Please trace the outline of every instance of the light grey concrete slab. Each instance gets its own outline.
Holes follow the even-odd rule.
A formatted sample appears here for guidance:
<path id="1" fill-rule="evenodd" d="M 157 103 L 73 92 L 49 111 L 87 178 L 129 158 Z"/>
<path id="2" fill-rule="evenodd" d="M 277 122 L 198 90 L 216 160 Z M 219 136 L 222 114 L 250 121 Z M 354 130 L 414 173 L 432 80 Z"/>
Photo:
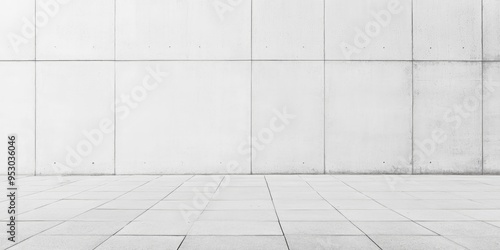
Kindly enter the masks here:
<path id="1" fill-rule="evenodd" d="M 250 62 L 204 62 L 123 62 L 117 64 L 117 96 L 133 96 L 132 101 L 138 107 L 130 109 L 122 99 L 117 106 L 117 153 L 117 174 L 148 173 L 175 173 L 179 174 L 194 173 L 250 173 L 249 155 L 240 154 L 237 147 L 246 142 L 250 134 Z M 143 80 L 149 83 L 143 88 Z M 136 144 L 144 145 L 137 149 Z"/>
<path id="2" fill-rule="evenodd" d="M 412 124 L 411 63 L 407 62 L 326 62 L 326 111 L 326 131 L 325 135 L 326 147 L 326 173 L 411 173 L 411 157 Z"/>
<path id="3" fill-rule="evenodd" d="M 214 211 L 207 210 L 202 213 L 198 219 L 198 220 L 203 221 L 277 221 L 278 219 L 274 210 L 219 210 L 221 211 L 213 210 Z M 283 220 L 282 218 L 279 219 Z"/>
<path id="4" fill-rule="evenodd" d="M 176 2 L 149 0 L 126 0 L 117 2 L 116 9 L 116 39 L 117 59 L 136 60 L 169 60 L 206 59 L 213 60 L 250 59 L 251 27 L 251 1 L 211 2 L 203 2 L 196 4 L 188 4 Z"/>
<path id="5" fill-rule="evenodd" d="M 354 224 L 360 228 L 363 232 L 370 236 L 373 235 L 436 235 L 435 233 L 421 226 L 414 222 L 395 222 L 376 221 L 372 222 L 354 222 Z"/>
<path id="6" fill-rule="evenodd" d="M 378 1 L 360 0 L 347 1 L 337 0 L 325 0 L 325 39 L 326 59 L 341 60 L 412 60 L 412 2 L 409 0 L 401 0 L 397 1 L 389 0 Z"/>
<path id="7" fill-rule="evenodd" d="M 67 236 L 45 235 L 37 235 L 12 247 L 11 249 L 29 249 L 52 250 L 72 249 L 79 250 L 85 250 L 92 249 L 96 247 L 101 243 L 106 240 L 109 236 Z"/>
<path id="8" fill-rule="evenodd" d="M 33 175 L 35 171 L 35 86 L 35 62 L 16 62 L 12 63 L 6 62 L 0 62 L 0 117 L 3 121 L 0 130 L 0 134 L 4 135 L 6 141 L 8 135 L 13 134 L 17 135 L 16 141 L 17 145 L 17 166 L 16 170 L 18 175 L 25 174 Z M 8 23 L 1 21 L 5 17 L 13 17 L 27 11 L 26 8 L 33 4 L 28 1 L 12 1 L 0 3 L 0 30 L 1 35 L 6 27 L 2 26 Z M 4 56 L 9 56 L 10 48 L 5 48 L 5 54 L 0 52 L 0 60 Z M 7 150 L 5 149 L 0 154 L 0 158 L 7 160 Z M 5 39 L 1 39 L 0 44 L 0 51 L 4 51 L 4 44 Z M 3 7 L 10 8 L 8 11 Z M 9 12 L 11 14 L 4 13 L 2 12 Z"/>
<path id="9" fill-rule="evenodd" d="M 482 56 L 482 50 L 481 27 L 482 23 L 481 16 L 481 0 L 444 0 L 440 1 L 426 0 L 413 1 L 413 37 L 414 59 L 421 60 L 481 60 Z"/>
<path id="10" fill-rule="evenodd" d="M 379 249 L 368 237 L 364 236 L 335 236 L 313 235 L 288 235 L 286 236 L 290 250 L 315 249 L 321 250 L 338 249 Z"/>
<path id="11" fill-rule="evenodd" d="M 324 0 L 314 0 L 306 2 L 299 0 L 279 0 L 275 1 L 255 0 L 252 3 L 252 54 L 254 59 L 323 59 L 324 52 L 323 49 L 323 31 L 324 27 L 323 14 Z M 280 32 L 275 31 L 280 30 Z"/>
<path id="12" fill-rule="evenodd" d="M 281 225 L 286 236 L 287 235 L 363 235 L 363 233 L 358 229 L 350 222 L 337 222 L 339 221 L 331 222 L 309 222 L 303 221 L 299 222 L 283 221 Z"/>
<path id="13" fill-rule="evenodd" d="M 0 4 L 0 36 L 4 38 L 0 40 L 0 60 L 33 60 L 35 57 L 35 45 L 34 30 L 26 28 L 26 20 L 30 23 L 34 25 L 33 21 L 35 14 L 35 1 L 27 0 L 20 0 L 18 1 L 2 1 Z"/>
<path id="14" fill-rule="evenodd" d="M 470 222 L 421 222 L 420 224 L 432 230 L 441 235 L 446 236 L 456 236 L 479 237 L 500 237 L 500 228 L 491 225 L 484 222 L 476 221 L 472 221 Z"/>
<path id="15" fill-rule="evenodd" d="M 114 71 L 112 62 L 37 62 L 36 72 L 37 86 L 37 122 L 36 145 L 37 173 L 57 175 L 66 174 L 112 174 L 114 170 L 114 157 L 113 110 L 112 106 L 114 101 Z"/>
<path id="16" fill-rule="evenodd" d="M 467 249 L 451 241 L 444 237 L 438 236 L 399 236 L 395 235 L 389 236 L 381 236 L 375 235 L 370 237 L 378 245 L 383 249 L 395 250 L 400 249 L 416 250 L 424 248 L 427 249 L 432 249 L 436 250 L 441 249 L 447 249 L 460 250 Z"/>
<path id="17" fill-rule="evenodd" d="M 125 250 L 144 249 L 158 249 L 173 250 L 177 250 L 182 241 L 184 237 L 180 236 L 123 236 L 115 235 L 106 240 L 106 241 L 97 247 L 96 249 L 101 250 L 108 250 L 121 249 Z"/>
<path id="18" fill-rule="evenodd" d="M 273 222 L 253 221 L 198 221 L 193 224 L 191 229 L 189 230 L 188 235 L 282 235 L 280 225 L 277 221 Z"/>
<path id="19" fill-rule="evenodd" d="M 36 24 L 39 28 L 36 33 L 36 58 L 40 60 L 114 60 L 114 34 L 115 24 L 114 20 L 115 10 L 113 0 L 91 0 L 87 1 L 60 1 L 52 2 L 56 7 L 51 7 L 49 2 L 37 1 L 37 18 Z"/>
<path id="20" fill-rule="evenodd" d="M 483 63 L 483 103 L 484 107 L 483 112 L 483 130 L 484 128 L 483 141 L 484 173 L 489 174 L 500 174 L 500 109 L 498 108 L 500 105 L 500 63 L 496 62 L 494 63 Z"/>
<path id="21" fill-rule="evenodd" d="M 482 0 L 483 8 L 483 60 L 500 60 L 500 15 L 497 14 L 500 10 L 500 2 L 496 0 Z"/>
<path id="22" fill-rule="evenodd" d="M 67 221 L 48 230 L 43 232 L 42 234 L 47 235 L 112 235 L 117 232 L 127 224 L 127 222 L 116 222 L 112 221 L 102 222 L 96 222 L 74 221 Z"/>
<path id="23" fill-rule="evenodd" d="M 274 61 L 270 62 L 253 62 L 252 77 L 252 146 L 248 143 L 238 150 L 252 151 L 252 165 L 253 173 L 323 173 L 324 167 L 324 132 L 323 128 L 324 112 L 324 94 L 323 73 L 324 67 L 322 62 L 291 62 Z M 266 1 L 268 5 L 272 4 Z"/>
<path id="24" fill-rule="evenodd" d="M 389 210 L 339 210 L 348 220 L 353 221 L 409 221 L 409 219 L 404 217 L 401 215 L 393 211 Z"/>
<path id="25" fill-rule="evenodd" d="M 179 249 L 182 250 L 202 250 L 229 250 L 234 249 L 251 250 L 255 249 L 272 250 L 276 249 L 279 250 L 283 250 L 288 249 L 285 240 L 283 236 L 187 236 Z"/>
<path id="26" fill-rule="evenodd" d="M 416 62 L 414 66 L 414 108 L 413 129 L 414 133 L 413 148 L 413 167 L 414 173 L 440 174 L 449 173 L 476 174 L 481 173 L 482 159 L 481 141 L 482 129 L 481 63 L 467 62 Z"/>
<path id="27" fill-rule="evenodd" d="M 324 210 L 310 209 L 277 209 L 277 211 L 280 221 L 348 221 L 345 217 L 336 210 L 330 210 L 322 209 Z"/>

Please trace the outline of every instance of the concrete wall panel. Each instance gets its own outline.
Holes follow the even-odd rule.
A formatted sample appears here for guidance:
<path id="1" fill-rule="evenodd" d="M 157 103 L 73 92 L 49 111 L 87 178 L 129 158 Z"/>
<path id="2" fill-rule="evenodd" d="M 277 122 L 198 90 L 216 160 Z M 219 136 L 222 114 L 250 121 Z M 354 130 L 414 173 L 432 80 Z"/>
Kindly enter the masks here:
<path id="1" fill-rule="evenodd" d="M 36 48 L 37 59 L 44 60 L 112 60 L 114 57 L 114 0 L 82 0 L 60 1 L 50 1 L 36 0 L 37 4 L 37 23 Z M 47 5 L 47 3 L 52 3 L 52 5 Z"/>
<path id="2" fill-rule="evenodd" d="M 414 59 L 421 60 L 481 60 L 481 53 L 482 49 L 481 42 L 481 0 L 418 0 L 413 2 L 414 6 L 413 38 L 414 36 Z"/>
<path id="3" fill-rule="evenodd" d="M 124 59 L 238 59 L 250 59 L 251 15 L 251 0 L 235 1 L 175 1 L 153 0 L 119 0 L 117 4 L 117 59 Z"/>
<path id="4" fill-rule="evenodd" d="M 484 160 L 484 174 L 500 174 L 500 63 L 496 62 L 494 63 L 484 63 L 484 76 L 483 88 L 484 108 L 483 113 L 484 117 L 483 122 L 484 136 L 483 134 Z"/>
<path id="5" fill-rule="evenodd" d="M 211 62 L 121 62 L 117 64 L 117 133 L 116 137 L 117 153 L 117 174 L 164 173 L 173 174 L 196 173 L 250 173 L 249 155 L 239 154 L 238 147 L 248 141 L 250 134 L 250 62 Z"/>
<path id="6" fill-rule="evenodd" d="M 326 173 L 411 173 L 411 133 L 412 104 L 411 95 L 411 62 L 328 62 L 326 69 Z"/>
<path id="7" fill-rule="evenodd" d="M 324 105 L 323 62 L 253 62 L 252 105 L 253 173 L 323 173 L 324 169 Z"/>
<path id="8" fill-rule="evenodd" d="M 17 134 L 17 174 L 25 174 L 30 175 L 34 174 L 35 158 L 35 83 L 34 62 L 0 62 L 0 134 L 3 146 L 7 140 L 7 136 L 12 133 Z M 0 158 L 6 161 L 7 157 L 6 147 L 0 151 Z M 1 172 L 6 175 L 6 169 Z"/>
<path id="9" fill-rule="evenodd" d="M 114 90 L 114 69 L 113 62 L 37 62 L 36 74 L 37 78 L 37 139 L 36 143 L 37 151 L 37 174 L 112 174 L 114 170 L 114 135 L 113 131 L 114 114 L 113 110 Z"/>
<path id="10" fill-rule="evenodd" d="M 323 47 L 324 43 L 323 33 L 324 25 L 323 14 L 324 0 L 276 0 L 272 1 L 266 0 L 253 0 L 253 17 L 252 21 L 253 59 L 323 59 L 324 55 Z"/>
<path id="11" fill-rule="evenodd" d="M 481 63 L 465 62 L 419 62 L 414 64 L 414 140 L 413 144 L 414 168 L 414 173 L 439 174 L 449 173 L 474 174 L 481 174 L 482 160 L 482 128 Z"/>
<path id="12" fill-rule="evenodd" d="M 411 0 L 383 0 L 379 1 L 365 0 L 352 0 L 348 1 L 340 0 L 326 0 L 325 18 L 326 28 L 326 59 L 343 60 L 411 60 L 412 54 L 412 9 Z"/>
<path id="13" fill-rule="evenodd" d="M 10 0 L 6 1 L 0 1 L 0 60 L 33 60 L 35 56 L 35 41 L 33 25 L 34 24 L 35 2 L 32 0 Z"/>
<path id="14" fill-rule="evenodd" d="M 483 54 L 484 60 L 500 60 L 500 0 L 483 0 Z"/>

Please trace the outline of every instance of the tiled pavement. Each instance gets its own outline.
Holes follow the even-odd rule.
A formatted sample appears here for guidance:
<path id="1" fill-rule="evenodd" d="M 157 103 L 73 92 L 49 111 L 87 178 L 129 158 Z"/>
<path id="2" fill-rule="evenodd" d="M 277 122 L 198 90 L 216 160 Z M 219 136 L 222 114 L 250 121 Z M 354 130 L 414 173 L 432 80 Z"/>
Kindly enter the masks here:
<path id="1" fill-rule="evenodd" d="M 15 249 L 241 249 L 500 249 L 500 176 L 393 176 L 375 175 L 363 176 L 341 175 L 305 175 L 171 176 L 111 176 L 25 177 L 18 180 L 21 195 L 19 203 L 18 230 L 19 242 L 12 247 L 7 241 L 6 230 L 2 229 L 1 246 Z M 4 195 L 0 203 L 2 223 L 6 229 L 7 201 Z"/>

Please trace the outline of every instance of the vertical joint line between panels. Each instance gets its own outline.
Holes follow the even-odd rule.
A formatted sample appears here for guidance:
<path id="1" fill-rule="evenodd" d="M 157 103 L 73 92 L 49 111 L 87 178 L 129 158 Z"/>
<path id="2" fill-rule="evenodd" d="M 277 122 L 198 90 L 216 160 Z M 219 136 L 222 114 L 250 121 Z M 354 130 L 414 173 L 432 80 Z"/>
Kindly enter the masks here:
<path id="1" fill-rule="evenodd" d="M 484 36 L 484 4 L 484 0 L 481 0 L 481 174 L 484 175 Z"/>
<path id="2" fill-rule="evenodd" d="M 250 172 L 251 176 L 253 173 L 253 154 L 252 150 L 253 146 L 253 142 L 252 138 L 253 134 L 253 0 L 251 0 L 250 3 L 250 57 L 250 139 Z"/>

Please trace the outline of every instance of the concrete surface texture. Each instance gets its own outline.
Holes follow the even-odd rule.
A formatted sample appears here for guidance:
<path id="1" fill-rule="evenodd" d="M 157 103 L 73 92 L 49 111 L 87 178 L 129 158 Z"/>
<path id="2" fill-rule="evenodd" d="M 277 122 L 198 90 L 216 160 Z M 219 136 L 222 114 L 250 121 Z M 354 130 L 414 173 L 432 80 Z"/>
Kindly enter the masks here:
<path id="1" fill-rule="evenodd" d="M 0 135 L 18 134 L 19 174 L 200 174 L 339 173 L 459 174 L 500 174 L 500 0 L 211 0 L 205 1 L 183 0 L 5 0 L 0 2 Z M 5 159 L 6 150 L 0 150 L 0 158 Z"/>
<path id="2" fill-rule="evenodd" d="M 128 176 L 70 176 L 66 177 L 38 176 L 24 177 L 18 180 L 21 201 L 18 214 L 18 241 L 14 246 L 7 241 L 6 232 L 1 231 L 0 244 L 1 248 L 16 249 L 188 249 L 360 249 L 499 249 L 500 243 L 500 176 L 466 176 L 428 175 L 424 176 L 376 175 L 200 175 L 132 175 Z M 0 204 L 5 205 L 7 197 L 3 197 Z"/>

